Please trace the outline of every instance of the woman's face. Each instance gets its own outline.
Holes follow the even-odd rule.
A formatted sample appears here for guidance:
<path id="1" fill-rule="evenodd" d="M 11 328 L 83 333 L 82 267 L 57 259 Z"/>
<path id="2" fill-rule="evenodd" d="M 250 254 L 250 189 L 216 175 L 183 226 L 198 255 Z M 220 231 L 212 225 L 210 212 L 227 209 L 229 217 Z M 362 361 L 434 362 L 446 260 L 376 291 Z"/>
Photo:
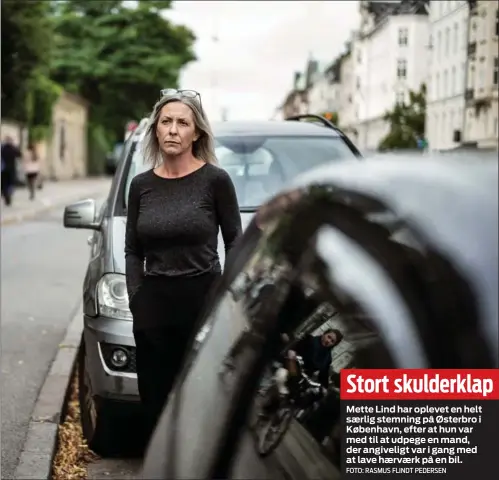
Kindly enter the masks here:
<path id="1" fill-rule="evenodd" d="M 156 134 L 160 148 L 164 154 L 177 156 L 192 150 L 192 145 L 199 137 L 196 131 L 193 112 L 187 105 L 179 101 L 173 101 L 163 106 L 160 112 L 156 129 Z"/>

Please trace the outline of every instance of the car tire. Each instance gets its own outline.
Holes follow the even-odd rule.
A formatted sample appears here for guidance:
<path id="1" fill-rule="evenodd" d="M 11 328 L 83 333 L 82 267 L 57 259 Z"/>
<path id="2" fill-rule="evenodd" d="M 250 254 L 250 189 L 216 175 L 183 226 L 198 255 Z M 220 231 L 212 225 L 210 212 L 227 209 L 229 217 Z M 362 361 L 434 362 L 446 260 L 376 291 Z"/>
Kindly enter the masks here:
<path id="1" fill-rule="evenodd" d="M 109 406 L 104 399 L 97 397 L 92 393 L 87 369 L 86 368 L 86 352 L 84 340 L 82 341 L 79 352 L 78 371 L 79 405 L 80 403 L 81 423 L 84 437 L 90 449 L 100 456 L 105 457 L 114 456 L 119 454 L 116 448 L 116 429 L 113 427 L 116 421 Z"/>

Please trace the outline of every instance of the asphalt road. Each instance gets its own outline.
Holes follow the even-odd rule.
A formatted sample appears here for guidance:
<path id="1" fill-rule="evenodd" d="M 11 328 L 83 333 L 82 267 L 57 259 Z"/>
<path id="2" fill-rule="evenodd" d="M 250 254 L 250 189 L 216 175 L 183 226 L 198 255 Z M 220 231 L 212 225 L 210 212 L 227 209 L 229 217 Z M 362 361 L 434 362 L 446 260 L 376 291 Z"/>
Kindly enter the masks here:
<path id="1" fill-rule="evenodd" d="M 58 209 L 29 222 L 2 227 L 1 238 L 1 329 L 2 369 L 1 398 L 2 411 L 1 420 L 1 465 L 2 479 L 12 478 L 23 446 L 29 421 L 37 396 L 70 320 L 81 299 L 82 283 L 89 252 L 86 240 L 91 233 L 83 230 L 67 230 L 62 227 L 62 209 Z"/>

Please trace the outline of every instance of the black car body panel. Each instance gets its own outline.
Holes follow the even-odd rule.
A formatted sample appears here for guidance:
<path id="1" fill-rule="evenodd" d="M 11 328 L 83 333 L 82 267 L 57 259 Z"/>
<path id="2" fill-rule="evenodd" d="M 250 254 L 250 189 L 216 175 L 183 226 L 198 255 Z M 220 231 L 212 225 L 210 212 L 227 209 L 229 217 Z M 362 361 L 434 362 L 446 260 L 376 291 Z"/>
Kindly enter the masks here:
<path id="1" fill-rule="evenodd" d="M 281 333 L 299 336 L 333 327 L 343 330 L 346 339 L 333 351 L 333 379 L 344 367 L 371 368 L 424 367 L 445 368 L 497 368 L 498 328 L 498 260 L 489 256 L 498 249 L 498 164 L 462 166 L 418 158 L 403 162 L 379 160 L 368 165 L 349 164 L 318 169 L 298 179 L 290 190 L 266 204 L 251 222 L 208 305 L 187 361 L 154 435 L 145 460 L 143 478 L 341 479 L 339 412 L 336 387 L 331 390 L 322 411 L 329 411 L 328 416 L 303 425 L 295 419 L 273 453 L 263 457 L 256 453 L 253 420 L 265 374 L 282 348 Z M 419 297 L 410 297 L 416 281 L 420 282 Z M 406 328 L 398 314 L 403 313 L 411 328 Z M 401 303 L 406 311 L 394 308 Z M 328 427 L 326 437 L 321 423 Z M 408 347 L 419 344 L 420 350 Z"/>

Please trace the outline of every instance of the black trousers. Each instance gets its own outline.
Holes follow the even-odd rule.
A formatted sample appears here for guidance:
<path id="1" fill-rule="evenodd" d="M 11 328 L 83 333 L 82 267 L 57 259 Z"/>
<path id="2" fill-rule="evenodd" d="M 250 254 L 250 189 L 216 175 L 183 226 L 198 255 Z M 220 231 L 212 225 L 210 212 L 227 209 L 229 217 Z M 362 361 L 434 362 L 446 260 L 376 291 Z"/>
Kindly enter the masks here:
<path id="1" fill-rule="evenodd" d="M 6 168 L 1 174 L 1 194 L 7 206 L 11 205 L 12 201 L 12 196 L 14 188 L 14 181 L 15 177 Z"/>
<path id="2" fill-rule="evenodd" d="M 136 354 L 136 363 L 139 393 L 146 423 L 145 428 L 147 437 L 151 435 L 165 405 L 184 360 L 186 353 L 186 349 L 192 333 L 189 329 L 180 327 L 158 327 L 135 332 Z"/>
<path id="3" fill-rule="evenodd" d="M 146 422 L 146 434 L 150 436 L 161 414 L 188 352 L 188 348 L 196 332 L 196 325 L 215 282 L 219 278 L 220 274 L 206 274 L 198 277 L 173 279 L 154 277 L 146 277 L 143 284 L 133 298 L 130 306 L 134 319 L 134 334 L 136 346 L 136 364 L 139 392 Z"/>
<path id="4" fill-rule="evenodd" d="M 27 173 L 26 176 L 26 180 L 30 196 L 30 199 L 35 199 L 36 182 L 38 175 L 39 174 L 34 172 L 32 173 Z"/>

